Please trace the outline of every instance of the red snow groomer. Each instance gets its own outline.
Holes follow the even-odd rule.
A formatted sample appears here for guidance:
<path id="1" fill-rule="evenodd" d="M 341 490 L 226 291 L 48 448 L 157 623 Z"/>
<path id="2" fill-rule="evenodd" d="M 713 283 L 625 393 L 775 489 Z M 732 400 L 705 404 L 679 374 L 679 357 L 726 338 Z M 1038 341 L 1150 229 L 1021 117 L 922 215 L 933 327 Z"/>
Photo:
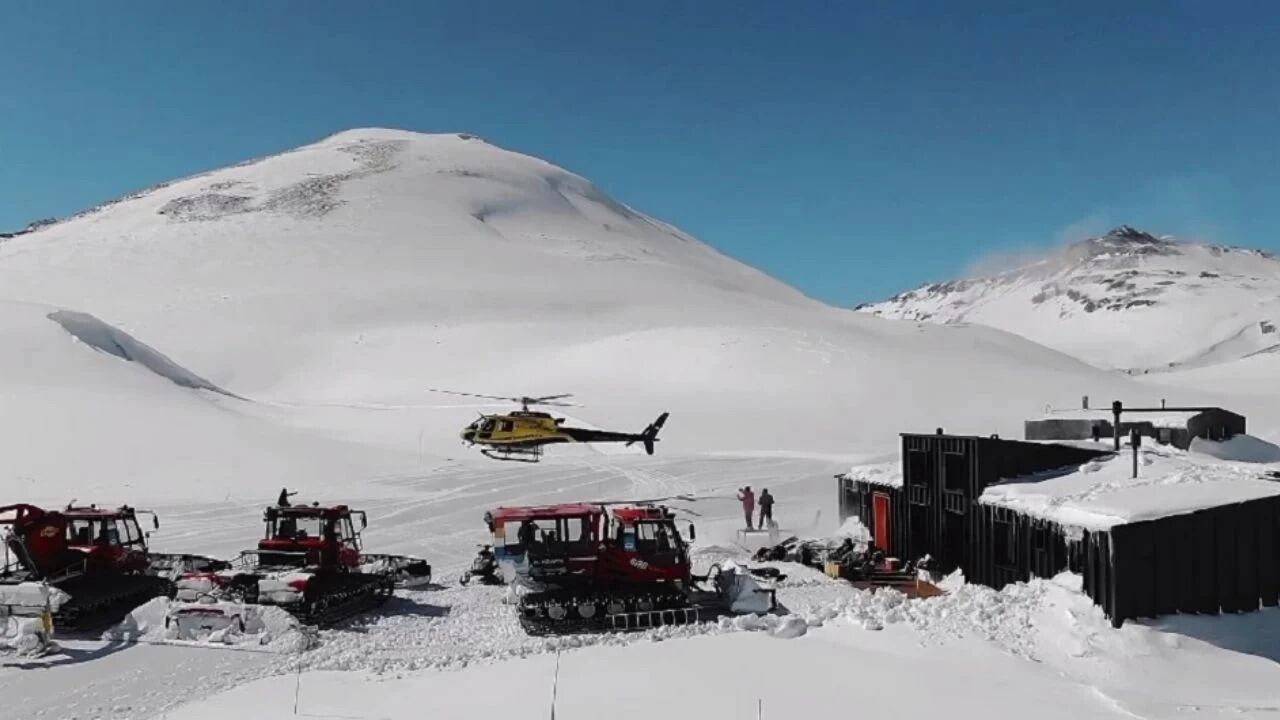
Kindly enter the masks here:
<path id="1" fill-rule="evenodd" d="M 71 596 L 52 617 L 56 627 L 77 630 L 114 622 L 138 605 L 158 596 L 173 594 L 172 573 L 193 569 L 219 568 L 218 561 L 198 556 L 150 553 L 137 514 L 151 514 L 153 529 L 160 526 L 155 514 L 125 506 L 116 509 L 68 506 L 56 512 L 25 503 L 0 507 L 0 526 L 6 527 L 0 584 L 10 585 L 25 582 L 44 582 Z"/>
<path id="2" fill-rule="evenodd" d="M 643 504 L 625 505 L 609 509 L 603 504 L 582 503 L 561 505 L 499 508 L 486 515 L 498 563 L 525 591 L 519 599 L 519 617 L 527 632 L 538 634 L 598 629 L 629 630 L 696 622 L 706 600 L 717 595 L 694 586 L 707 578 L 693 576 L 687 544 L 677 529 L 673 513 L 667 507 Z M 695 529 L 689 524 L 690 540 Z"/>
<path id="3" fill-rule="evenodd" d="M 322 506 L 315 504 L 298 506 L 280 505 L 268 507 L 264 513 L 266 532 L 255 550 L 244 551 L 223 570 L 189 573 L 176 582 L 176 603 L 171 607 L 167 623 L 177 623 L 180 637 L 197 637 L 238 622 L 242 624 L 251 613 L 244 606 L 272 605 L 284 609 L 306 624 L 327 625 L 386 602 L 396 587 L 414 587 L 429 584 L 432 570 L 428 562 L 413 557 L 362 553 L 360 532 L 355 528 L 354 517 L 359 519 L 361 531 L 368 526 L 366 515 L 345 505 Z"/>

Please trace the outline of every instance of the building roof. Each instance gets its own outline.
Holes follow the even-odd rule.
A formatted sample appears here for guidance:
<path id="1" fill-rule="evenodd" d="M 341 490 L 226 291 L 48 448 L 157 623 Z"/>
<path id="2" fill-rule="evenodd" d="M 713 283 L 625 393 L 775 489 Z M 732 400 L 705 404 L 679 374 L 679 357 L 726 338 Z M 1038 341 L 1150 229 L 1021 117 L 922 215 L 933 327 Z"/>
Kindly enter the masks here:
<path id="1" fill-rule="evenodd" d="M 492 520 L 505 522 L 528 519 L 545 519 L 565 517 L 580 517 L 586 515 L 599 514 L 603 512 L 602 507 L 598 505 L 586 503 L 569 503 L 569 504 L 534 506 L 508 507 L 499 507 L 491 512 Z"/>
<path id="2" fill-rule="evenodd" d="M 893 487 L 902 487 L 903 483 L 902 460 L 897 460 L 890 462 L 854 466 L 845 476 L 857 481 L 862 481 L 872 484 Z"/>
<path id="3" fill-rule="evenodd" d="M 1211 507 L 1280 495 L 1280 482 L 1267 474 L 1280 472 L 1280 463 L 1227 462 L 1211 456 L 1155 444 L 1139 448 L 1139 478 L 1132 478 L 1132 455 L 1128 449 L 1117 455 L 1092 461 L 1083 465 L 1005 481 L 986 488 L 978 501 L 1013 509 L 1028 515 L 1088 529 L 1106 529 L 1114 525 L 1188 513 Z"/>
<path id="4" fill-rule="evenodd" d="M 1125 410 L 1121 416 L 1121 423 L 1150 423 L 1156 427 L 1167 427 L 1172 428 L 1185 427 L 1190 419 L 1202 413 L 1205 410 L 1163 410 L 1156 412 L 1137 410 Z M 1035 420 L 1055 420 L 1112 421 L 1114 417 L 1111 409 L 1066 409 L 1062 410 L 1051 410 Z"/>

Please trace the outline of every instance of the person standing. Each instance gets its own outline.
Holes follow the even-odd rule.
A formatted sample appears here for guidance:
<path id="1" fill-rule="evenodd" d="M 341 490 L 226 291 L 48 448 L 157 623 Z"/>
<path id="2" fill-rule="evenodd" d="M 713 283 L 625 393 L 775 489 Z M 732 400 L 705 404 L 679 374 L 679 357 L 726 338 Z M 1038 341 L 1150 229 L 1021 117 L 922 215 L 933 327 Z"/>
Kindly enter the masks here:
<path id="1" fill-rule="evenodd" d="M 753 516 L 756 502 L 754 493 L 749 485 L 740 489 L 737 496 L 742 505 L 745 519 L 745 526 L 747 530 L 753 530 Z"/>
<path id="2" fill-rule="evenodd" d="M 774 503 L 774 499 L 767 489 L 763 488 L 759 497 L 758 501 L 760 509 L 759 518 L 759 529 L 764 529 L 766 525 L 771 526 L 773 525 L 772 511 Z"/>

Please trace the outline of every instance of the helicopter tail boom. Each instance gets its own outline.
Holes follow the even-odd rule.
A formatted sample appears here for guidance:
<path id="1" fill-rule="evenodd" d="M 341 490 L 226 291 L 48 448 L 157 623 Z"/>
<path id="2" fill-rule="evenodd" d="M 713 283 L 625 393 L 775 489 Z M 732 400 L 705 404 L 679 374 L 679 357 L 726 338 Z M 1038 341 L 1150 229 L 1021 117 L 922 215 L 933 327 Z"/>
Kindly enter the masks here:
<path id="1" fill-rule="evenodd" d="M 647 426 L 645 430 L 634 440 L 627 443 L 628 447 L 638 440 L 643 443 L 645 450 L 648 455 L 653 455 L 658 433 L 665 423 L 670 413 L 664 411 L 654 422 Z"/>

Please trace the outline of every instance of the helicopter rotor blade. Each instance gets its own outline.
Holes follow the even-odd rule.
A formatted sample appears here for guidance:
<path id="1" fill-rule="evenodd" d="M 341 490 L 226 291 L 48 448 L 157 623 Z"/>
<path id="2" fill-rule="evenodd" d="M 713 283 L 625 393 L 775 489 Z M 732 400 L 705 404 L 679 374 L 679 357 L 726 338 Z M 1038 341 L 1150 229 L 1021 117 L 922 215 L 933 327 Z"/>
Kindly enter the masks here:
<path id="1" fill-rule="evenodd" d="M 494 400 L 498 400 L 514 402 L 520 402 L 522 398 L 503 396 L 497 396 L 457 391 L 447 390 L 431 388 L 427 388 L 427 391 L 467 397 L 471 397 Z"/>
<path id="2" fill-rule="evenodd" d="M 561 394 L 537 397 L 520 396 L 522 397 L 498 396 L 431 388 L 426 388 L 428 391 L 467 397 L 506 401 L 520 404 L 524 406 L 535 405 L 540 405 L 562 407 L 575 407 L 575 403 L 563 403 L 557 401 L 572 397 L 572 394 Z"/>
<path id="3" fill-rule="evenodd" d="M 555 395 L 536 397 L 529 397 L 521 398 L 522 400 L 527 401 L 531 404 L 548 404 L 552 401 L 560 400 L 572 397 L 574 396 L 571 394 L 559 394 Z"/>

